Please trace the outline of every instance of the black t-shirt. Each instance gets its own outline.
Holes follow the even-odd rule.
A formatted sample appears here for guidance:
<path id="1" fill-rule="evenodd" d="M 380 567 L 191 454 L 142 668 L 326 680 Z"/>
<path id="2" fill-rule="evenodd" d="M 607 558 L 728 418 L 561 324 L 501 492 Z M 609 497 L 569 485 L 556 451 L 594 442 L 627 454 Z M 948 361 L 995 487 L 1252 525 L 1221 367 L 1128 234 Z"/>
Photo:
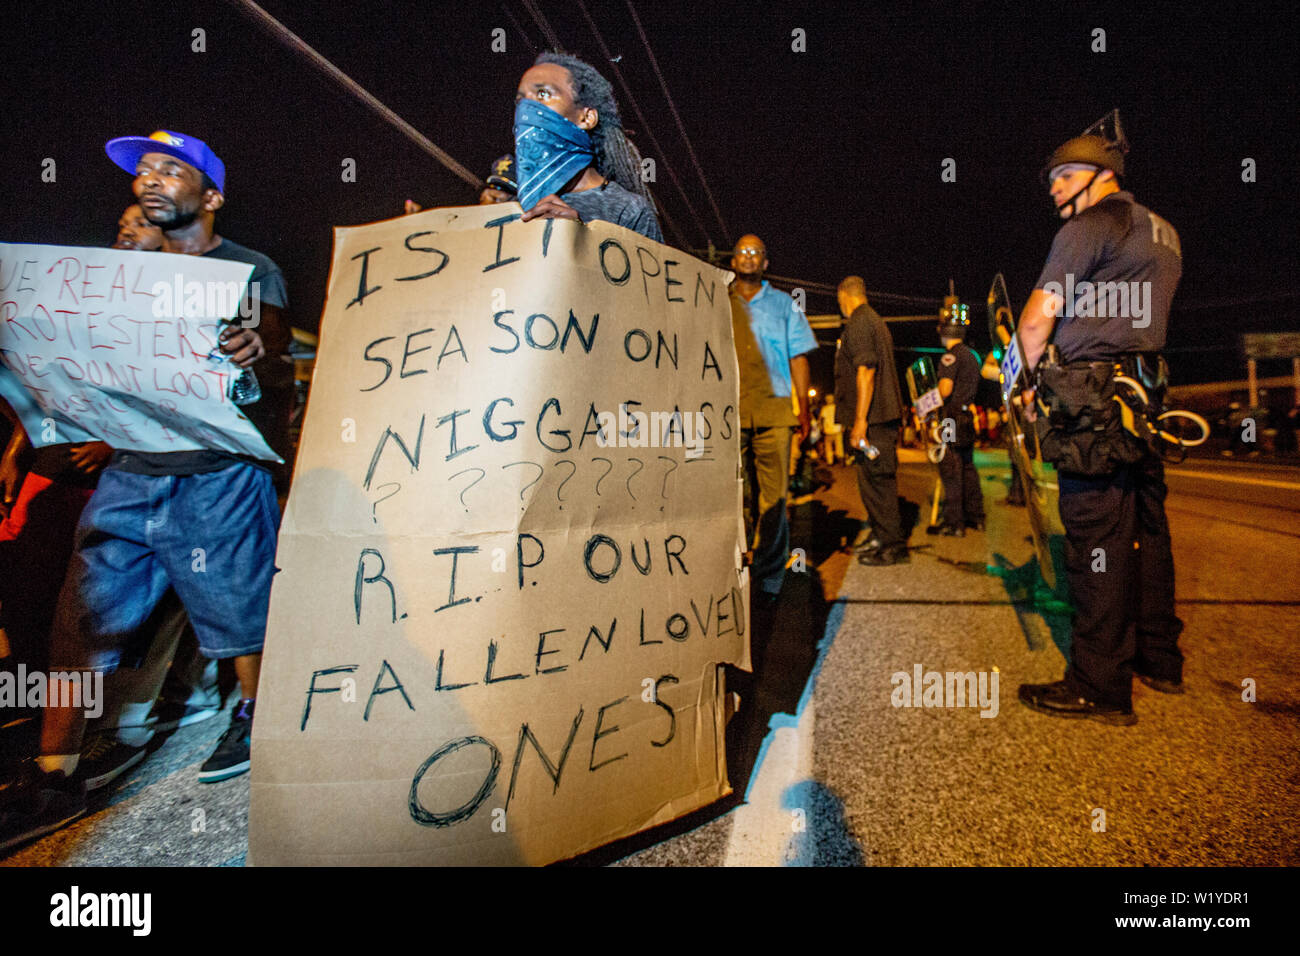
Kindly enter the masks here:
<path id="1" fill-rule="evenodd" d="M 953 390 L 944 402 L 943 415 L 955 419 L 959 412 L 974 401 L 980 382 L 980 363 L 974 351 L 963 342 L 957 342 L 940 357 L 937 371 L 938 379 L 950 379 L 953 383 Z"/>
<path id="2" fill-rule="evenodd" d="M 851 428 L 857 412 L 856 370 L 860 366 L 876 370 L 871 404 L 867 417 L 868 426 L 901 419 L 903 408 L 891 334 L 885 322 L 869 305 L 863 304 L 854 311 L 843 327 L 835 358 L 835 376 L 836 421 Z"/>
<path id="3" fill-rule="evenodd" d="M 242 461 L 276 472 L 274 462 L 212 449 L 199 449 L 173 452 L 149 452 L 118 450 L 114 454 L 110 466 L 127 472 L 159 476 L 200 474 L 220 470 Z M 287 289 L 280 268 L 268 257 L 223 237 L 221 243 L 203 255 L 208 257 L 250 263 L 254 268 L 249 280 L 249 295 L 263 303 L 283 309 L 287 308 Z M 239 408 L 264 435 L 273 430 L 258 420 L 262 410 L 259 406 L 272 407 L 265 395 L 268 384 L 276 385 L 282 374 L 275 363 L 284 364 L 279 356 L 268 355 L 253 366 L 264 394 L 262 400 Z M 277 453 L 286 458 L 287 449 L 272 446 Z M 292 371 L 290 366 L 290 386 L 292 382 Z"/>
<path id="4" fill-rule="evenodd" d="M 1165 345 L 1170 304 L 1182 272 L 1180 241 L 1171 224 L 1134 201 L 1132 194 L 1121 190 L 1069 219 L 1058 232 L 1035 289 L 1048 289 L 1066 299 L 1063 311 L 1056 324 L 1054 339 L 1064 362 L 1110 360 L 1126 353 L 1161 350 Z"/>
<path id="5" fill-rule="evenodd" d="M 599 220 L 611 222 L 630 229 L 658 242 L 663 242 L 663 236 L 654 211 L 645 198 L 626 189 L 615 181 L 609 181 L 600 187 L 563 194 L 559 198 L 578 212 L 584 222 Z"/>
<path id="6" fill-rule="evenodd" d="M 59 443 L 33 448 L 29 472 L 67 486 L 91 489 L 97 486 L 99 471 L 89 476 L 76 466 L 71 459 L 71 451 L 82 443 Z"/>

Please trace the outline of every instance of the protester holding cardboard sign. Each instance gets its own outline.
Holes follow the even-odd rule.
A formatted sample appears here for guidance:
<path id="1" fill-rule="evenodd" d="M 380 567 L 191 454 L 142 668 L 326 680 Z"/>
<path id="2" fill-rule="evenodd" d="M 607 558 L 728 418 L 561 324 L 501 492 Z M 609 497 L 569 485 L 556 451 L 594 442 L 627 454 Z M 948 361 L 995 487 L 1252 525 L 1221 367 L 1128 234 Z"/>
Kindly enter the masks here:
<path id="1" fill-rule="evenodd" d="M 663 239 L 652 201 L 641 177 L 640 156 L 625 136 L 610 84 L 591 66 L 571 55 L 543 53 L 521 79 L 516 96 L 515 128 L 518 199 L 524 210 L 523 220 L 563 218 L 586 222 L 603 219 L 623 226 L 662 243 Z"/>
<path id="2" fill-rule="evenodd" d="M 434 210 L 363 226 L 337 228 L 313 392 L 277 555 L 250 792 L 249 861 L 257 865 L 320 863 L 453 864 L 547 863 L 684 814 L 726 794 L 723 663 L 748 668 L 747 571 L 742 569 L 737 372 L 726 289 L 729 274 L 610 222 L 523 221 L 499 205 Z"/>

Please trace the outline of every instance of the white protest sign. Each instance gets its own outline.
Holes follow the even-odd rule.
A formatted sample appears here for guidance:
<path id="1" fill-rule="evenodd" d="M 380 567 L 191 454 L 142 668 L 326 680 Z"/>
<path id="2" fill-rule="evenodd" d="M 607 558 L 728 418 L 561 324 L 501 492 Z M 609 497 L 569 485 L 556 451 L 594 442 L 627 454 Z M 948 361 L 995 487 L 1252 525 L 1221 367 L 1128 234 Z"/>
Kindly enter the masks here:
<path id="1" fill-rule="evenodd" d="M 279 461 L 257 430 L 227 396 L 230 377 L 239 370 L 226 359 L 211 357 L 220 323 L 238 319 L 252 265 L 209 257 L 84 247 L 0 243 L 0 394 L 14 407 L 35 446 L 100 439 L 120 450 L 163 452 L 211 449 Z"/>
<path id="2" fill-rule="evenodd" d="M 738 379 L 725 272 L 608 222 L 520 221 L 518 205 L 443 209 L 337 232 L 310 404 L 279 544 L 253 742 L 249 861 L 258 864 L 545 864 L 680 816 L 727 794 L 722 663 L 749 667 L 737 414 Z"/>

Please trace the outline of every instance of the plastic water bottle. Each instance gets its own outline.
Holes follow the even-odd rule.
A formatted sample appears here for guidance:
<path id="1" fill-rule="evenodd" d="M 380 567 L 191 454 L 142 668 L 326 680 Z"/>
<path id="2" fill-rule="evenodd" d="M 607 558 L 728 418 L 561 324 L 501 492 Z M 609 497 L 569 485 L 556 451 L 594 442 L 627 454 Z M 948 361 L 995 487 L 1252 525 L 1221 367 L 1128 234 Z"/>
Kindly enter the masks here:
<path id="1" fill-rule="evenodd" d="M 262 396 L 260 385 L 251 367 L 242 369 L 231 363 L 238 372 L 231 382 L 228 395 L 233 404 L 241 406 L 253 404 L 260 400 Z"/>
<path id="2" fill-rule="evenodd" d="M 209 354 L 208 359 L 219 367 L 224 367 L 228 378 L 227 396 L 233 404 L 241 406 L 252 404 L 260 400 L 262 393 L 257 379 L 251 367 L 241 369 L 218 345 Z"/>

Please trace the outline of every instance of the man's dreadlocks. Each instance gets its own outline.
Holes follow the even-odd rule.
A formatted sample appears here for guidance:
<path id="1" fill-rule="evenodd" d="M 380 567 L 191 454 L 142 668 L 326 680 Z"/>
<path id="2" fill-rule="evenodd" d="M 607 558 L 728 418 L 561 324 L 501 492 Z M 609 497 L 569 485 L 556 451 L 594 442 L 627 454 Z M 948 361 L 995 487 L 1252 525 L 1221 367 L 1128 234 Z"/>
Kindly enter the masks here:
<path id="1" fill-rule="evenodd" d="M 600 174 L 648 200 L 653 204 L 653 200 L 641 178 L 641 157 L 635 146 L 627 140 L 611 85 L 596 69 L 576 57 L 567 54 L 544 52 L 536 60 L 534 65 L 548 63 L 562 66 L 570 75 L 575 103 L 580 106 L 595 109 L 599 117 L 596 127 L 588 131 L 595 149 L 595 167 Z"/>

